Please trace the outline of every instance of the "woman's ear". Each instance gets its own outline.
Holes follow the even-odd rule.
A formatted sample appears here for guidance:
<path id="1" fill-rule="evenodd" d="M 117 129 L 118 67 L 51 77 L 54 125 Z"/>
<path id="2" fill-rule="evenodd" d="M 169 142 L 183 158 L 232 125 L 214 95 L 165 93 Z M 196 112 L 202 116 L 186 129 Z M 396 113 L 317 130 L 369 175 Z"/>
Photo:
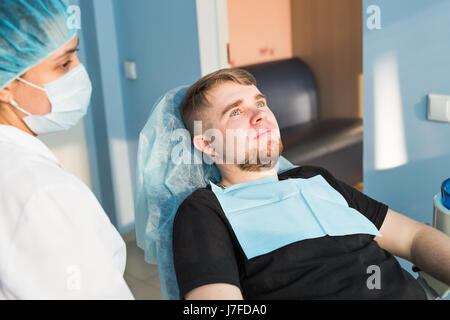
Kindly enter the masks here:
<path id="1" fill-rule="evenodd" d="M 9 86 L 4 88 L 1 90 L 0 91 L 0 103 L 9 104 L 11 100 L 13 97 L 12 93 L 10 89 L 10 84 Z"/>

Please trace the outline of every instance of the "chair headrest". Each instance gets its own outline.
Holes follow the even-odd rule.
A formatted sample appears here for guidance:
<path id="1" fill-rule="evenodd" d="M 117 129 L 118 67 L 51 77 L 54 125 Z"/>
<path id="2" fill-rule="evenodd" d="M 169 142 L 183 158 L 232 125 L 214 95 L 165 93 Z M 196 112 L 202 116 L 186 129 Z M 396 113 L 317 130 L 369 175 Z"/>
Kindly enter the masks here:
<path id="1" fill-rule="evenodd" d="M 256 78 L 258 87 L 268 98 L 268 104 L 277 119 L 280 129 L 282 129 L 314 120 L 318 118 L 318 104 L 315 79 L 310 69 L 302 60 L 296 58 L 288 59 L 240 67 L 250 72 Z"/>

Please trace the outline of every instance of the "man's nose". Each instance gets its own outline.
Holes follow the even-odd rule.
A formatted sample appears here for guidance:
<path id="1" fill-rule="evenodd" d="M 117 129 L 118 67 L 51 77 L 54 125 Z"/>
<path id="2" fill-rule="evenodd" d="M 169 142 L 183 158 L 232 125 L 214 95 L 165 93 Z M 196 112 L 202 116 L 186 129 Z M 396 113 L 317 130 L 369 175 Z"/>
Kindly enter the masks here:
<path id="1" fill-rule="evenodd" d="M 253 125 L 257 125 L 261 123 L 261 122 L 267 118 L 267 116 L 265 112 L 261 110 L 255 110 L 254 113 L 251 118 L 251 124 Z"/>

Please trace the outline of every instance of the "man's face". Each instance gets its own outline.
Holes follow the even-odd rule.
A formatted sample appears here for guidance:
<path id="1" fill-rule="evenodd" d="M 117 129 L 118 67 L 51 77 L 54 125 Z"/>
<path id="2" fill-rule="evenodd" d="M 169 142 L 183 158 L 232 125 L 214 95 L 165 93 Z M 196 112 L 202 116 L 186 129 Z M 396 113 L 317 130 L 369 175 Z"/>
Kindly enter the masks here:
<path id="1" fill-rule="evenodd" d="M 280 131 L 275 116 L 268 107 L 266 97 L 253 85 L 242 85 L 232 82 L 224 82 L 208 92 L 207 96 L 209 104 L 208 114 L 210 130 L 205 131 L 205 136 L 208 141 L 208 132 L 213 132 L 214 139 L 213 143 L 216 157 L 223 160 L 227 164 L 238 164 L 243 170 L 252 171 L 261 168 L 270 168 L 275 165 L 283 149 L 280 137 Z M 223 145 L 216 138 L 215 130 L 221 133 Z"/>

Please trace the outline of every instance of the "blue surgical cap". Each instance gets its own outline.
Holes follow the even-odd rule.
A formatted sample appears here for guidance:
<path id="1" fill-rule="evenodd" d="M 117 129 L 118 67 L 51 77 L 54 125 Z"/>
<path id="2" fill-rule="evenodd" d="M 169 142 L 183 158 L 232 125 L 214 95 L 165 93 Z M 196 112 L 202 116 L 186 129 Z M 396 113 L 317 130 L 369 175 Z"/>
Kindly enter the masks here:
<path id="1" fill-rule="evenodd" d="M 145 260 L 158 266 L 162 295 L 164 299 L 180 299 L 173 261 L 173 249 L 172 245 L 173 223 L 178 207 L 189 195 L 197 189 L 208 185 L 210 181 L 217 183 L 221 181 L 220 172 L 214 164 L 209 164 L 201 160 L 201 152 L 194 150 L 190 134 L 186 129 L 180 113 L 180 106 L 188 87 L 183 86 L 172 90 L 157 101 L 151 113 L 147 123 L 140 134 L 138 152 L 135 203 L 135 218 L 137 245 L 145 251 Z M 289 161 L 281 157 L 278 163 L 278 173 L 294 167 Z M 194 162 L 186 161 L 173 161 L 180 153 L 181 149 L 187 150 Z M 197 154 L 200 158 L 195 158 Z"/>
<path id="2" fill-rule="evenodd" d="M 72 40 L 77 33 L 76 28 L 69 23 L 72 16 L 68 13 L 69 6 L 65 0 L 0 0 L 0 90 L 4 88 L 10 83 L 46 58 Z"/>

